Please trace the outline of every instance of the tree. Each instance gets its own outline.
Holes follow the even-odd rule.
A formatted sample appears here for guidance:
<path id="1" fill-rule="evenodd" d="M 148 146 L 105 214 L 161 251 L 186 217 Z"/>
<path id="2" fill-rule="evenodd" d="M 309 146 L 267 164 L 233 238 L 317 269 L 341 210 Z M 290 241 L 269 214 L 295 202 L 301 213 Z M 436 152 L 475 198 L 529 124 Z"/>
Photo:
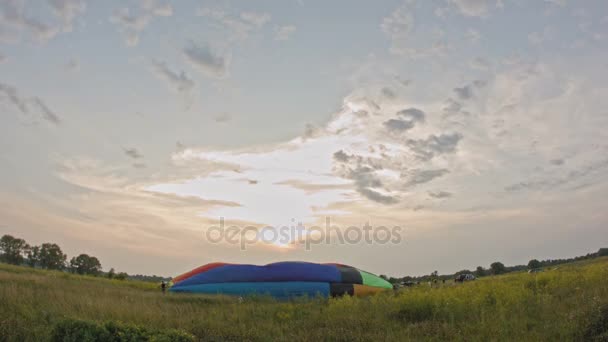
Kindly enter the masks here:
<path id="1" fill-rule="evenodd" d="M 114 268 L 111 268 L 107 274 L 107 276 L 109 279 L 113 279 L 114 278 L 116 274 Z"/>
<path id="2" fill-rule="evenodd" d="M 485 276 L 486 274 L 486 270 L 481 266 L 476 267 L 475 276 L 480 277 Z"/>
<path id="3" fill-rule="evenodd" d="M 0 260 L 10 264 L 18 265 L 22 264 L 24 260 L 24 256 L 26 252 L 29 247 L 25 240 L 8 235 L 4 235 L 0 240 Z"/>
<path id="4" fill-rule="evenodd" d="M 115 277 L 115 279 L 119 280 L 123 280 L 127 279 L 128 275 L 128 274 L 124 272 L 122 272 L 118 273 Z"/>
<path id="5" fill-rule="evenodd" d="M 101 271 L 101 265 L 99 261 L 96 257 L 90 256 L 86 254 L 81 254 L 76 257 L 73 257 L 70 261 L 70 270 L 75 273 L 81 274 L 96 275 Z"/>
<path id="6" fill-rule="evenodd" d="M 490 267 L 491 273 L 495 275 L 506 273 L 506 268 L 503 263 L 499 262 L 495 262 L 490 265 Z"/>
<path id="7" fill-rule="evenodd" d="M 528 269 L 536 269 L 542 267 L 541 262 L 536 259 L 533 259 L 529 261 L 528 266 L 527 264 Z"/>
<path id="8" fill-rule="evenodd" d="M 62 251 L 60 247 L 56 244 L 52 243 L 45 243 L 40 246 L 39 257 L 39 263 L 40 267 L 47 269 L 52 269 L 57 270 L 64 269 L 67 257 Z"/>
<path id="9" fill-rule="evenodd" d="M 27 259 L 26 263 L 31 267 L 35 267 L 40 266 L 40 247 L 38 246 L 29 247 L 26 253 Z"/>

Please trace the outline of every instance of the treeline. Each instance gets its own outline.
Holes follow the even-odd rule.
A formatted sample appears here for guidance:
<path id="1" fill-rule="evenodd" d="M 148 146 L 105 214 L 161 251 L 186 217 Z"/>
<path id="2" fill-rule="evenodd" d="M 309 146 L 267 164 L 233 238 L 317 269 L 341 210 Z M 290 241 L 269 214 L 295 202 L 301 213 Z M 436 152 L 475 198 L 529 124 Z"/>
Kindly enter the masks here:
<path id="1" fill-rule="evenodd" d="M 506 273 L 518 271 L 540 269 L 544 267 L 550 267 L 572 262 L 595 258 L 602 256 L 608 256 L 608 248 L 600 248 L 597 252 L 571 258 L 563 259 L 553 259 L 541 260 L 533 259 L 529 261 L 527 265 L 506 266 L 501 262 L 495 262 L 491 264 L 489 268 L 486 268 L 479 266 L 474 270 L 465 269 L 452 274 L 439 275 L 437 271 L 435 271 L 428 275 L 418 276 L 405 276 L 400 278 L 381 276 L 394 284 L 405 282 L 420 282 L 437 281 L 453 279 L 461 274 L 472 274 L 478 277 L 482 277 L 492 275 L 506 274 Z"/>
<path id="2" fill-rule="evenodd" d="M 116 273 L 112 267 L 107 273 L 103 273 L 101 264 L 98 258 L 84 253 L 73 257 L 68 261 L 67 256 L 57 244 L 53 243 L 44 243 L 38 246 L 29 245 L 24 239 L 14 237 L 10 235 L 5 235 L 0 238 L 0 261 L 10 264 L 19 265 L 51 270 L 67 271 L 76 274 L 98 276 L 105 276 L 116 279 L 123 280 L 128 278 L 128 274 L 124 272 Z"/>

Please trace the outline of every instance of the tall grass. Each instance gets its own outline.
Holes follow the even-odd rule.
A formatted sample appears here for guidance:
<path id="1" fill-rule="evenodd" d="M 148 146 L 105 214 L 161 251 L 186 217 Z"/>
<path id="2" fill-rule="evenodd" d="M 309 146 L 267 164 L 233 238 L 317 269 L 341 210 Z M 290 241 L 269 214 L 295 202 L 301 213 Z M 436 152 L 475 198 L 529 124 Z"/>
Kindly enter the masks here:
<path id="1" fill-rule="evenodd" d="M 276 302 L 267 298 L 247 298 L 242 302 L 230 297 L 175 294 L 162 294 L 156 284 L 133 281 L 119 281 L 0 265 L 0 340 L 15 341 L 47 341 L 53 325 L 65 318 L 75 318 L 99 321 L 114 320 L 156 329 L 178 329 L 191 333 L 199 340 L 249 340 L 258 341 L 281 340 L 299 341 L 318 340 L 480 340 L 530 340 L 535 341 L 582 340 L 586 330 L 608 304 L 608 257 L 595 260 L 562 266 L 558 269 L 535 274 L 520 273 L 486 278 L 463 284 L 449 284 L 436 288 L 424 285 L 366 298 L 307 299 L 290 302 Z"/>

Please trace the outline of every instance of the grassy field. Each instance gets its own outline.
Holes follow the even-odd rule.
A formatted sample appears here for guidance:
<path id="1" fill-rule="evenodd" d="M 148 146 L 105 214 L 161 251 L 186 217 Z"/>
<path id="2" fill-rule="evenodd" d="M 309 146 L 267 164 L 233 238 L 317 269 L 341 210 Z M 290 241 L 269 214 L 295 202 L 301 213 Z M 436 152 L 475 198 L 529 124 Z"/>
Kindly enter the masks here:
<path id="1" fill-rule="evenodd" d="M 561 266 L 557 269 L 536 274 L 518 273 L 486 278 L 463 284 L 448 284 L 435 288 L 424 285 L 366 298 L 313 299 L 290 302 L 275 302 L 267 298 L 250 298 L 241 302 L 233 298 L 170 294 L 162 295 L 156 284 L 132 281 L 120 281 L 73 275 L 0 264 L 0 341 L 49 341 L 56 323 L 67 318 L 99 321 L 118 321 L 154 329 L 178 329 L 193 335 L 196 340 L 247 340 L 260 341 L 283 340 L 295 341 L 314 340 L 467 340 L 515 340 L 548 341 L 589 339 L 585 334 L 595 322 L 595 334 L 604 329 L 608 316 L 599 322 L 601 310 L 608 314 L 608 257 Z"/>

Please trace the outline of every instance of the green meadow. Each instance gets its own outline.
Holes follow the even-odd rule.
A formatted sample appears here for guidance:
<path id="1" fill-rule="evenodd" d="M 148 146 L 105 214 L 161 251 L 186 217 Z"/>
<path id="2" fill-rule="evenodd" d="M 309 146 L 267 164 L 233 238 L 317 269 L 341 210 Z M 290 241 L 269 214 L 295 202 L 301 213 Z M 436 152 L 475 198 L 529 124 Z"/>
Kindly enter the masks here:
<path id="1" fill-rule="evenodd" d="M 0 264 L 0 341 L 38 341 L 61 340 L 69 341 L 127 340 L 143 331 L 148 340 L 165 341 L 277 341 L 427 340 L 498 341 L 560 341 L 585 340 L 608 341 L 608 258 L 604 257 L 565 265 L 536 274 L 520 273 L 486 277 L 462 284 L 448 283 L 432 287 L 426 284 L 365 298 L 346 297 L 327 299 L 315 298 L 284 302 L 277 302 L 265 297 L 239 299 L 227 297 L 161 293 L 157 284 L 134 281 L 120 281 Z M 104 339 L 97 336 L 99 332 L 106 334 Z"/>

